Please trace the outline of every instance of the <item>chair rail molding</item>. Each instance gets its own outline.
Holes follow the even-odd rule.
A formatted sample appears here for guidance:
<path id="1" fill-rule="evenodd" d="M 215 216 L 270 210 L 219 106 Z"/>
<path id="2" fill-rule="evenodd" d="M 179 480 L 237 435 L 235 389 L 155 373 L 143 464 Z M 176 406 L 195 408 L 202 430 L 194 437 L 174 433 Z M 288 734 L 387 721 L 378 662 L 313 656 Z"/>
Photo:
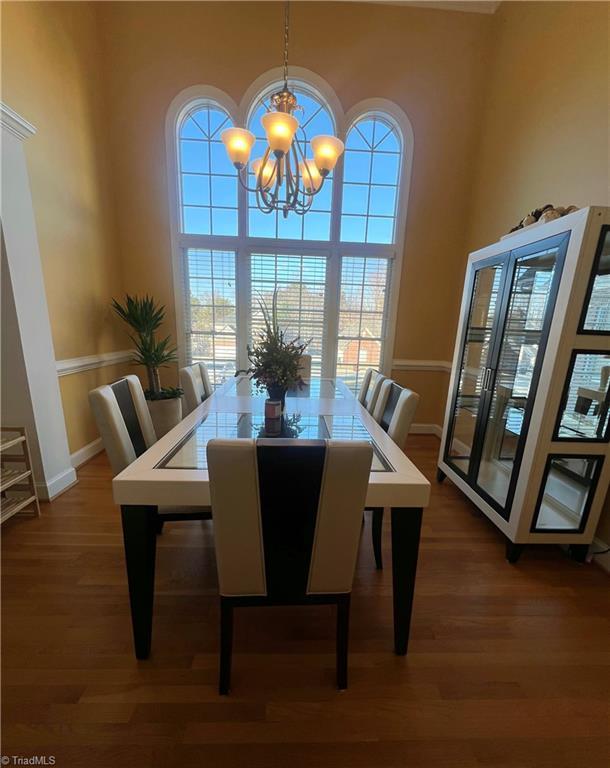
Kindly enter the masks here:
<path id="1" fill-rule="evenodd" d="M 120 350 L 111 352 L 65 359 L 56 361 L 57 375 L 60 377 L 120 363 L 132 361 L 133 355 L 133 350 Z"/>
<path id="2" fill-rule="evenodd" d="M 28 138 L 36 133 L 36 128 L 28 121 L 13 110 L 6 104 L 0 101 L 0 124 L 15 136 L 23 140 Z"/>
<path id="3" fill-rule="evenodd" d="M 394 359 L 391 366 L 393 370 L 429 371 L 440 371 L 450 373 L 452 365 L 450 361 L 436 360 L 425 360 L 403 359 Z"/>

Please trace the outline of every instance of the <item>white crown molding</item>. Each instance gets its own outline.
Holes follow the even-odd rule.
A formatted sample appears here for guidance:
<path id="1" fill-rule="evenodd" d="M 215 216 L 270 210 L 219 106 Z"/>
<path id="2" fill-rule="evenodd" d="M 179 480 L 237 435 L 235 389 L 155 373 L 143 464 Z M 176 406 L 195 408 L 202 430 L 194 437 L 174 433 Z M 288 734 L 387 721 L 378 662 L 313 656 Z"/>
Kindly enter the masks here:
<path id="1" fill-rule="evenodd" d="M 435 360 L 422 360 L 400 359 L 394 359 L 392 362 L 392 370 L 430 371 L 440 371 L 450 373 L 451 371 L 451 364 L 449 361 Z"/>
<path id="2" fill-rule="evenodd" d="M 10 108 L 7 104 L 0 102 L 0 120 L 2 127 L 18 138 L 23 140 L 33 136 L 36 132 L 36 128 L 24 118 Z"/>
<path id="3" fill-rule="evenodd" d="M 132 350 L 124 350 L 120 351 L 112 352 L 55 361 L 58 376 L 64 376 L 129 361 L 133 358 L 133 354 Z"/>

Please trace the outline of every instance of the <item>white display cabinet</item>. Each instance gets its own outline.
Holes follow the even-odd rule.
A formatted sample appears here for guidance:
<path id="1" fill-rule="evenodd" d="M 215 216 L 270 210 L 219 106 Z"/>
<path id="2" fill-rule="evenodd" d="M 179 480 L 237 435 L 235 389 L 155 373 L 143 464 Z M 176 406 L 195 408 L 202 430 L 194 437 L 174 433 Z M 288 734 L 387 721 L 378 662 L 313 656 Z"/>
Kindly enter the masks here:
<path id="1" fill-rule="evenodd" d="M 525 544 L 567 544 L 574 558 L 583 560 L 592 541 L 610 480 L 610 208 L 590 207 L 545 224 L 525 228 L 469 256 L 438 465 L 438 479 L 450 478 L 507 537 L 507 559 L 516 563 Z"/>

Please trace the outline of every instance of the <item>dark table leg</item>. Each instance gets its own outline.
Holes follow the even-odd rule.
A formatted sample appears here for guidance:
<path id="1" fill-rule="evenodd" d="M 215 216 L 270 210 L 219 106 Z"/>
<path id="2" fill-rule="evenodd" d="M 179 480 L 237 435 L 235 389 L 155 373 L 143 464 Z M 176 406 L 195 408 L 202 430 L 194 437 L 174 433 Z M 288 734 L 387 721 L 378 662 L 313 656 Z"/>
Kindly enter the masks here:
<path id="1" fill-rule="evenodd" d="M 137 659 L 147 659 L 150 653 L 152 626 L 157 525 L 157 508 L 153 506 L 122 506 L 121 509 L 124 543 L 130 601 L 135 652 Z"/>
<path id="2" fill-rule="evenodd" d="M 407 651 L 414 593 L 422 515 L 422 508 L 391 508 L 391 525 L 393 592 L 394 638 L 395 653 L 399 655 L 405 655 Z"/>

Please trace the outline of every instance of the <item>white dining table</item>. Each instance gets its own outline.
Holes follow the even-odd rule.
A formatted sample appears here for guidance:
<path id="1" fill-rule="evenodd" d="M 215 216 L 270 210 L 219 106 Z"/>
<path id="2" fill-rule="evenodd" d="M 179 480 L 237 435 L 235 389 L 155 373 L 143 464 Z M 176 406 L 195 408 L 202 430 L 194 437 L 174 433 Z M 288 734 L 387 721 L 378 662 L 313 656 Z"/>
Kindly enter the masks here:
<path id="1" fill-rule="evenodd" d="M 136 658 L 145 659 L 150 655 L 152 633 L 156 539 L 163 517 L 158 507 L 171 506 L 205 507 L 211 505 L 206 455 L 206 443 L 213 438 L 266 437 L 264 413 L 265 395 L 257 391 L 252 380 L 242 376 L 229 379 L 207 399 L 113 479 L 113 496 L 121 511 Z M 429 502 L 430 484 L 400 448 L 389 437 L 341 380 L 312 378 L 304 388 L 287 394 L 282 437 L 296 440 L 311 439 L 369 440 L 374 448 L 366 501 L 367 508 L 391 508 L 391 531 L 394 637 L 394 651 L 400 655 L 407 654 L 423 509 Z"/>

